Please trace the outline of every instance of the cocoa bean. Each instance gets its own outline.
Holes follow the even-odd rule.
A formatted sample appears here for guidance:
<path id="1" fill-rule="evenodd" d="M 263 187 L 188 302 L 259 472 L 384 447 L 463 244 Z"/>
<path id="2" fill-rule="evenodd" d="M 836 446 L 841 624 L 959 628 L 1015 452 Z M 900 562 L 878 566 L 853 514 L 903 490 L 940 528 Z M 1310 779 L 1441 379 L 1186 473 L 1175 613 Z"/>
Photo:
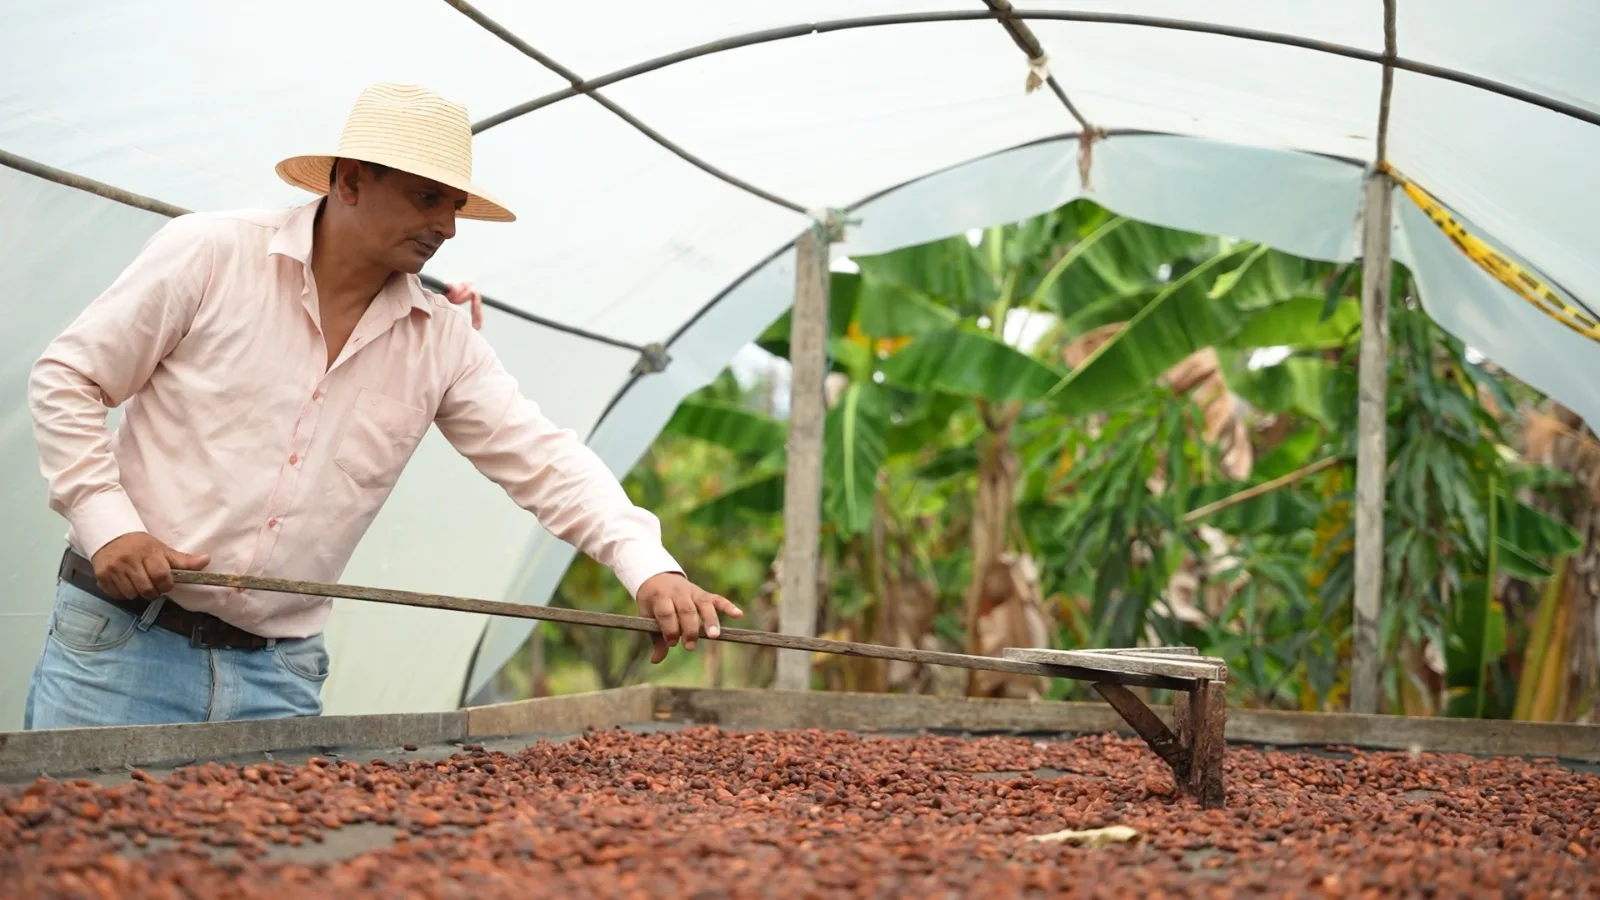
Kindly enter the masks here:
<path id="1" fill-rule="evenodd" d="M 1539 760 L 1350 751 L 1343 757 L 1229 747 L 1226 757 L 1227 809 L 1202 810 L 1140 741 L 1106 736 L 1050 743 L 1016 738 L 884 738 L 821 730 L 729 733 L 710 726 L 647 735 L 616 729 L 503 753 L 467 743 L 446 760 L 357 761 L 316 757 L 303 764 L 198 765 L 157 778 L 139 770 L 126 785 L 101 786 L 82 779 L 0 787 L 0 896 L 220 897 L 329 895 L 345 900 L 393 896 L 437 897 L 674 896 L 682 897 L 855 896 L 1499 896 L 1579 896 L 1600 881 L 1600 778 Z M 1121 824 L 1139 832 L 1135 843 L 1086 846 L 1029 842 L 1029 835 Z M 377 849 L 343 849 L 324 833 L 369 822 L 384 830 Z M 174 838 L 176 851 L 151 847 L 161 836 Z M 298 849 L 328 841 L 310 857 Z"/>

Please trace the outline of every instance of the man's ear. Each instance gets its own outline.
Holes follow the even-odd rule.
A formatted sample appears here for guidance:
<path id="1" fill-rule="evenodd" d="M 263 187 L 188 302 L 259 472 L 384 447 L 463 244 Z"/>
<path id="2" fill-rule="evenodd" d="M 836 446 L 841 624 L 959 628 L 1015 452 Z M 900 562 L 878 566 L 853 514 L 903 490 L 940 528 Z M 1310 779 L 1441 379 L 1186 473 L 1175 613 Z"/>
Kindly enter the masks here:
<path id="1" fill-rule="evenodd" d="M 358 199 L 359 189 L 358 185 L 360 169 L 360 163 L 354 160 L 340 159 L 335 162 L 335 177 L 331 194 L 347 205 L 355 205 Z"/>

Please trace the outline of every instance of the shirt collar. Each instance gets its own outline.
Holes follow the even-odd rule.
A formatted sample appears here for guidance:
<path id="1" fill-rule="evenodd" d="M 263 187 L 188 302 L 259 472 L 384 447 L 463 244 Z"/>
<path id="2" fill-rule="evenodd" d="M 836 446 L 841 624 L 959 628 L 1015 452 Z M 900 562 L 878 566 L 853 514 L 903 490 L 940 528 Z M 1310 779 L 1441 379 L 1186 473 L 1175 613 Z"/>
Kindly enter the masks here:
<path id="1" fill-rule="evenodd" d="M 318 198 L 291 211 L 270 241 L 267 255 L 279 255 L 298 261 L 306 270 L 305 275 L 309 281 L 309 262 L 312 251 L 315 219 L 325 198 Z M 433 308 L 422 287 L 420 278 L 413 274 L 395 273 L 380 292 L 380 297 L 386 297 L 395 308 L 397 316 L 414 309 L 432 316 Z"/>

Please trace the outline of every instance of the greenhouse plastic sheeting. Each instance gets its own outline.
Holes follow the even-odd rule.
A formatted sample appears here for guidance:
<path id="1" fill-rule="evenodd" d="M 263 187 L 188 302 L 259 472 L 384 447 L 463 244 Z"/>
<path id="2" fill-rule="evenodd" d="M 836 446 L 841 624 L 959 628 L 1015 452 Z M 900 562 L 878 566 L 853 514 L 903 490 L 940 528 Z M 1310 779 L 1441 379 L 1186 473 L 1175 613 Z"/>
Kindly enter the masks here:
<path id="1" fill-rule="evenodd" d="M 672 359 L 665 371 L 635 376 L 635 353 L 490 309 L 484 332 L 527 393 L 622 473 L 636 461 L 686 394 L 704 384 L 791 302 L 794 239 L 812 220 L 794 209 L 852 208 L 856 223 L 834 255 L 873 253 L 1038 214 L 1080 195 L 1147 222 L 1247 238 L 1318 259 L 1348 261 L 1359 255 L 1362 182 L 1376 157 L 1385 29 L 1383 3 L 1291 4 L 1262 0 L 1035 2 L 1022 8 L 1060 83 L 1084 117 L 1111 134 L 1093 146 L 1089 192 L 1079 183 L 1077 123 L 1048 88 L 1026 93 L 1027 58 L 980 1 L 670 2 L 627 0 L 591 5 L 482 0 L 481 13 L 587 80 L 713 41 L 742 44 L 614 81 L 600 92 L 671 142 L 769 196 L 759 196 L 686 161 L 589 97 L 569 95 L 480 132 L 473 176 L 521 215 L 513 225 L 465 222 L 427 271 L 445 281 L 473 279 L 485 294 L 542 318 L 636 344 L 666 343 Z M 331 150 L 355 94 L 373 80 L 417 81 L 465 104 L 476 121 L 569 87 L 567 81 L 450 4 L 436 0 L 298 0 L 244 4 L 173 0 L 13 0 L 4 7 L 8 52 L 0 67 L 0 152 L 185 209 L 280 208 L 310 199 L 277 180 L 271 165 L 288 154 Z M 1401 68 L 1393 78 L 1386 158 L 1481 236 L 1593 310 L 1600 298 L 1600 184 L 1592 161 L 1600 157 L 1600 15 L 1589 3 L 1398 0 L 1396 50 L 1414 68 L 1443 67 L 1474 83 Z M 10 401 L 0 407 L 0 495 L 6 502 L 0 604 L 0 728 L 15 727 L 41 640 L 65 523 L 47 508 L 24 397 L 27 368 L 42 349 L 132 258 L 163 216 L 12 168 L 0 167 L 0 273 L 7 287 L 0 376 Z M 542 604 L 574 555 L 431 432 L 343 576 L 347 582 Z M 482 687 L 529 633 L 526 622 L 340 601 L 328 628 L 334 669 L 323 693 L 329 713 L 442 710 Z M 1600 346 L 1554 322 L 1476 267 L 1401 193 L 1396 194 L 1394 257 L 1414 267 L 1431 315 L 1490 358 L 1594 422 L 1600 420 Z M 911 14 L 956 16 L 947 22 L 861 21 L 808 34 L 807 23 Z M 1125 18 L 1171 17 L 1199 25 L 1172 29 Z M 1062 20 L 1081 13 L 1122 15 L 1122 22 Z M 1263 35 L 1336 47 L 1285 46 Z"/>

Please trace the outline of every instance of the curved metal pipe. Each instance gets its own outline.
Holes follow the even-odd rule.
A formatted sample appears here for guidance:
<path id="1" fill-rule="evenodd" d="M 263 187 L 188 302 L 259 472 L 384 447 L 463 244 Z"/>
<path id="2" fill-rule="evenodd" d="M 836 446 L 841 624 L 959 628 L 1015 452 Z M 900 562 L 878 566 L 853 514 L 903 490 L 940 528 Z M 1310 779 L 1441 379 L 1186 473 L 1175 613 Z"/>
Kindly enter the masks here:
<path id="1" fill-rule="evenodd" d="M 5 151 L 0 149 L 0 165 L 67 187 L 93 194 L 121 204 L 171 218 L 189 214 L 189 209 L 132 192 Z M 484 295 L 484 305 L 526 321 L 578 337 L 637 352 L 646 357 L 658 355 L 652 349 L 637 344 L 545 318 Z M 433 276 L 421 275 L 422 282 L 431 289 L 443 294 L 448 286 Z"/>
<path id="2" fill-rule="evenodd" d="M 534 99 L 485 118 L 474 125 L 474 132 L 486 130 L 554 103 L 686 61 L 730 50 L 815 34 L 895 25 L 988 20 L 1000 21 L 1000 15 L 988 9 L 898 14 L 849 18 L 773 28 L 719 39 L 629 66 Z M 1064 21 L 1144 27 L 1215 35 L 1293 47 L 1379 64 L 1385 63 L 1385 53 L 1314 39 L 1256 29 L 1153 16 L 1065 10 L 1016 10 L 1011 15 L 1020 20 Z M 1397 56 L 1391 60 L 1393 67 L 1495 93 L 1600 126 L 1600 113 L 1572 104 L 1486 78 Z"/>
<path id="3" fill-rule="evenodd" d="M 537 49 L 465 0 L 446 0 L 449 5 L 481 27 L 517 50 L 573 84 L 577 93 L 582 93 L 679 158 L 724 182 L 760 198 L 803 215 L 808 214 L 805 206 L 760 188 L 721 169 L 669 139 L 591 87 L 578 88 L 584 83 L 579 75 Z M 479 133 L 483 128 L 474 126 L 473 133 Z"/>

